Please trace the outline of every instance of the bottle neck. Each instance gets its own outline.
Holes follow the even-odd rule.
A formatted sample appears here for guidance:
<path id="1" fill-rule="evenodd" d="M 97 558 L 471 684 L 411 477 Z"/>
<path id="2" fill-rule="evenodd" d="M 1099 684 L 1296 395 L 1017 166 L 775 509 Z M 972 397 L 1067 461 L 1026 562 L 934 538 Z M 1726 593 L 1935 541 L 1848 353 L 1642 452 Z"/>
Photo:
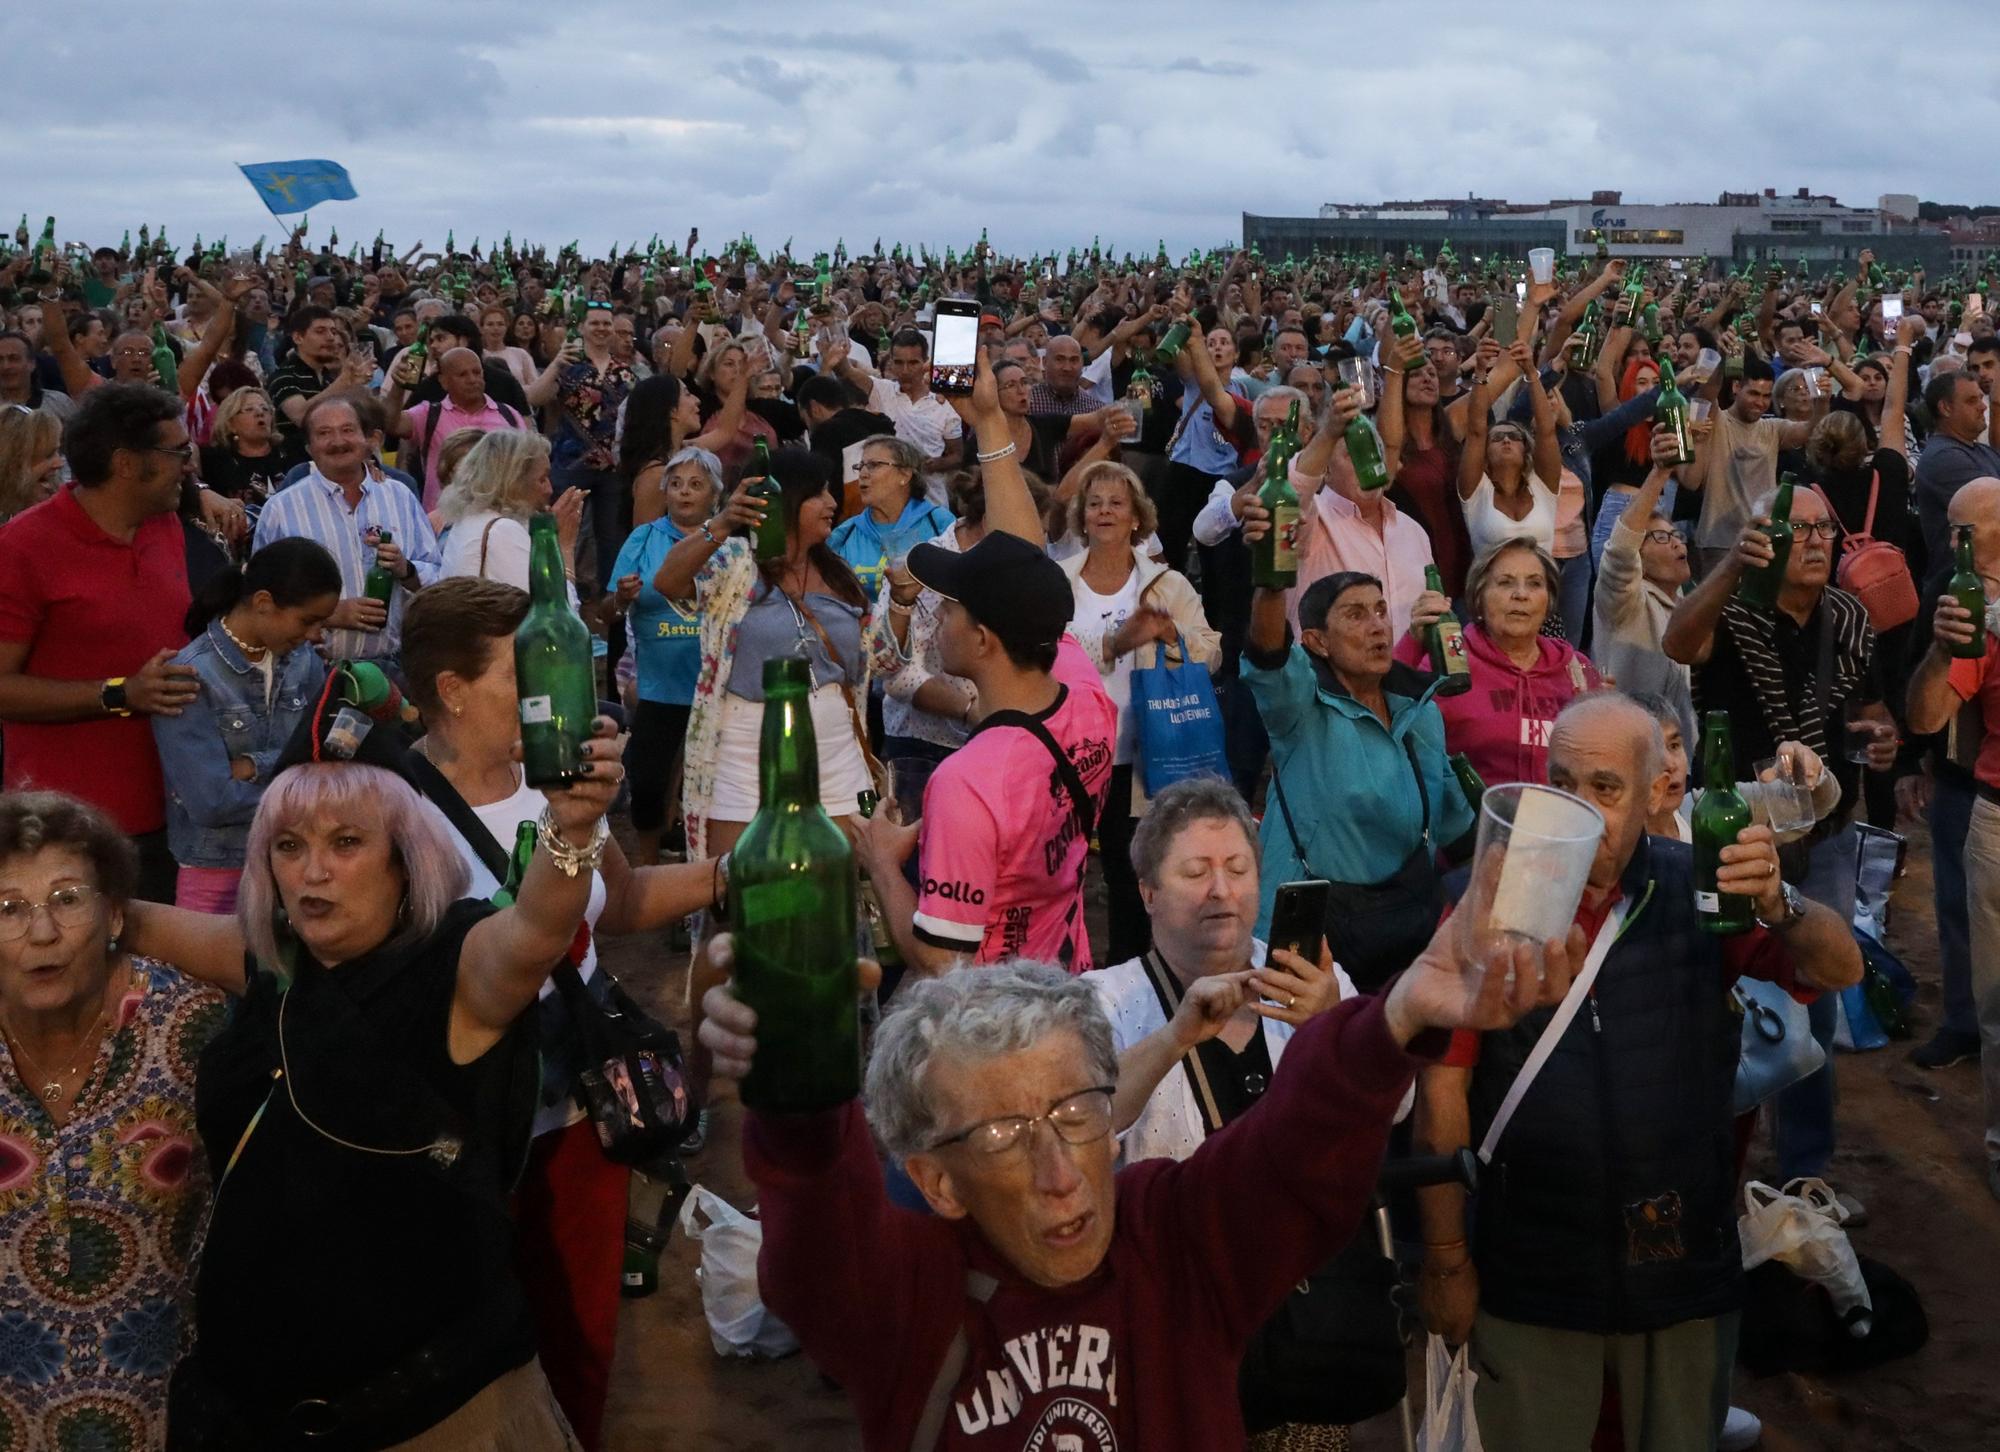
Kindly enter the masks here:
<path id="1" fill-rule="evenodd" d="M 1705 746 L 1705 785 L 1708 790 L 1732 790 L 1734 786 L 1734 767 L 1732 741 L 1726 728 L 1709 727 L 1710 734 Z"/>
<path id="2" fill-rule="evenodd" d="M 552 519 L 538 516 L 531 524 L 531 555 L 529 567 L 529 587 L 534 603 L 552 602 L 567 607 L 566 581 L 559 543 Z"/>
<path id="3" fill-rule="evenodd" d="M 819 802 L 819 769 L 814 728 L 807 693 L 802 687 L 787 687 L 768 694 L 764 706 L 759 757 L 760 807 L 767 809 L 801 809 Z"/>

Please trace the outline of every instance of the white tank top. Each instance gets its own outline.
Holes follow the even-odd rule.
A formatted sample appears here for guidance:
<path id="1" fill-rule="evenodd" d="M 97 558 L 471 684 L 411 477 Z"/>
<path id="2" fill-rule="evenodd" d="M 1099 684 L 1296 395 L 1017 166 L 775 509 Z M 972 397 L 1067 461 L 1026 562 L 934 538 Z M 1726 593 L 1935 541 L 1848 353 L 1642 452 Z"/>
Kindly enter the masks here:
<path id="1" fill-rule="evenodd" d="M 1473 495 L 1461 501 L 1471 545 L 1475 557 L 1499 541 L 1524 535 L 1534 538 L 1543 549 L 1553 551 L 1557 524 L 1559 492 L 1542 482 L 1530 466 L 1527 477 L 1533 505 L 1527 517 L 1517 520 L 1502 512 L 1496 502 L 1494 484 L 1489 475 L 1482 475 Z"/>

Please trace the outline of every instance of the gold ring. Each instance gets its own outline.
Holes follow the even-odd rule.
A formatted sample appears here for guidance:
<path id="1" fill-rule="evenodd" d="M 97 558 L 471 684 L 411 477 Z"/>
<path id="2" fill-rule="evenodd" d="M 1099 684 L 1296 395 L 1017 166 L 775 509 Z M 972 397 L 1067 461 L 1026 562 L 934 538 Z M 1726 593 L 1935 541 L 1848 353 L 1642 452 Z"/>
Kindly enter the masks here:
<path id="1" fill-rule="evenodd" d="M 1288 995 L 1286 1001 L 1286 1006 L 1288 1010 L 1294 1008 L 1296 1003 L 1296 995 Z"/>

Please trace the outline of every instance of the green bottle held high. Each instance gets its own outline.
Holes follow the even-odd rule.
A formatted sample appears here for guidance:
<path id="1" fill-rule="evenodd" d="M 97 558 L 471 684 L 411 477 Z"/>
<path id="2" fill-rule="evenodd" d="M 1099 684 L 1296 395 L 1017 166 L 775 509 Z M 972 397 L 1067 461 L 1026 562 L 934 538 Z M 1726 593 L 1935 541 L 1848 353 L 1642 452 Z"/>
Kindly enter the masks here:
<path id="1" fill-rule="evenodd" d="M 1663 358 L 1659 364 L 1659 394 L 1655 407 L 1655 424 L 1670 429 L 1674 437 L 1676 450 L 1672 463 L 1683 466 L 1694 463 L 1695 456 L 1688 401 L 1678 387 L 1672 362 Z"/>
<path id="2" fill-rule="evenodd" d="M 1692 829 L 1695 879 L 1695 906 L 1699 923 L 1705 931 L 1722 936 L 1747 932 L 1754 923 L 1754 900 L 1749 897 L 1717 890 L 1722 848 L 1734 845 L 1740 833 L 1752 823 L 1751 809 L 1737 788 L 1729 713 L 1711 710 L 1705 716 L 1701 743 L 1704 763 L 1704 791 L 1693 812 Z"/>
<path id="3" fill-rule="evenodd" d="M 753 442 L 753 458 L 746 472 L 746 482 L 750 496 L 757 501 L 763 512 L 763 519 L 754 529 L 752 540 L 754 557 L 760 564 L 782 559 L 786 552 L 786 533 L 782 495 L 778 483 L 771 475 L 771 456 L 766 441 L 760 437 Z"/>
<path id="4" fill-rule="evenodd" d="M 1955 547 L 1955 569 L 1947 583 L 1947 593 L 1971 615 L 1974 627 L 1973 639 L 1966 644 L 1953 646 L 1948 653 L 1954 658 L 1982 659 L 1987 647 L 1985 624 L 1987 605 L 1984 583 L 1976 568 L 1973 554 L 1971 525 L 1954 525 Z"/>
<path id="5" fill-rule="evenodd" d="M 739 1090 L 743 1105 L 761 1112 L 796 1114 L 830 1109 L 854 1099 L 860 1092 L 862 1059 L 856 947 L 857 893 L 851 846 L 820 805 L 818 753 L 810 705 L 811 674 L 805 659 L 789 655 L 766 660 L 759 766 L 761 804 L 730 854 L 727 899 L 734 946 L 734 994 L 757 1013 L 757 1055 Z"/>
<path id="6" fill-rule="evenodd" d="M 1375 422 L 1365 412 L 1357 415 L 1344 430 L 1343 438 L 1359 487 L 1369 492 L 1386 488 L 1391 481 L 1384 446 Z"/>
<path id="7" fill-rule="evenodd" d="M 1459 695 L 1470 689 L 1472 680 L 1461 624 L 1447 603 L 1445 611 L 1425 632 L 1432 672 L 1440 681 L 1434 694 L 1441 697 Z M 1426 590 L 1443 595 L 1444 591 L 1440 572 L 1435 563 L 1425 566 Z"/>
<path id="8" fill-rule="evenodd" d="M 179 364 L 163 324 L 155 321 L 151 331 L 151 360 L 161 388 L 179 395 L 178 370 Z"/>
<path id="9" fill-rule="evenodd" d="M 1408 310 L 1401 295 L 1400 289 L 1390 291 L 1390 319 L 1392 329 L 1399 339 L 1419 339 L 1420 329 L 1417 320 Z"/>
<path id="10" fill-rule="evenodd" d="M 1253 585 L 1261 588 L 1288 589 L 1297 583 L 1297 537 L 1301 504 L 1289 478 L 1289 462 L 1297 447 L 1300 406 L 1296 398 L 1291 402 L 1285 422 L 1273 433 L 1265 452 L 1262 483 L 1257 498 L 1271 518 L 1267 532 L 1250 546 Z"/>
<path id="11" fill-rule="evenodd" d="M 1773 557 L 1770 563 L 1758 569 L 1744 571 L 1737 586 L 1737 597 L 1746 604 L 1768 613 L 1775 610 L 1786 572 L 1793 541 L 1790 517 L 1796 478 L 1789 473 L 1782 476 L 1768 522 L 1760 528 L 1771 544 Z"/>
<path id="12" fill-rule="evenodd" d="M 1191 335 L 1191 330 L 1188 322 L 1181 321 L 1173 323 L 1162 337 L 1156 351 L 1156 358 L 1162 362 L 1171 362 L 1188 342 Z"/>
<path id="13" fill-rule="evenodd" d="M 530 520 L 530 610 L 515 635 L 514 648 L 525 784 L 541 790 L 568 785 L 580 778 L 585 761 L 581 750 L 591 735 L 598 701 L 590 633 L 570 603 L 554 514 L 543 511 Z"/>

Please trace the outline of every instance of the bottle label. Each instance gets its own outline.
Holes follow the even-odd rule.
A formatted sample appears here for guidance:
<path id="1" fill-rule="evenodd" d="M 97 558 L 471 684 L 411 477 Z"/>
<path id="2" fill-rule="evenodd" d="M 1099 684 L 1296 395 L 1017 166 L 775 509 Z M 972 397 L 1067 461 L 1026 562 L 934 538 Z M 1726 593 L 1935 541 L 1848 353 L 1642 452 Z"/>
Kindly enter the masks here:
<path id="1" fill-rule="evenodd" d="M 1443 669 L 1441 673 L 1447 675 L 1469 675 L 1469 661 L 1465 652 L 1462 629 L 1455 620 L 1439 621 L 1438 630 L 1440 639 Z"/>
<path id="2" fill-rule="evenodd" d="M 1272 525 L 1273 535 L 1273 568 L 1279 572 L 1295 572 L 1297 568 L 1297 537 L 1299 525 L 1299 507 L 1291 504 L 1279 504 L 1273 511 Z"/>
<path id="3" fill-rule="evenodd" d="M 1720 894 L 1713 891 L 1704 891 L 1697 889 L 1695 893 L 1695 904 L 1697 912 L 1704 915 L 1720 915 Z"/>
<path id="4" fill-rule="evenodd" d="M 552 697 L 547 694 L 521 698 L 519 702 L 519 714 L 522 724 L 527 725 L 549 724 L 553 719 Z"/>

